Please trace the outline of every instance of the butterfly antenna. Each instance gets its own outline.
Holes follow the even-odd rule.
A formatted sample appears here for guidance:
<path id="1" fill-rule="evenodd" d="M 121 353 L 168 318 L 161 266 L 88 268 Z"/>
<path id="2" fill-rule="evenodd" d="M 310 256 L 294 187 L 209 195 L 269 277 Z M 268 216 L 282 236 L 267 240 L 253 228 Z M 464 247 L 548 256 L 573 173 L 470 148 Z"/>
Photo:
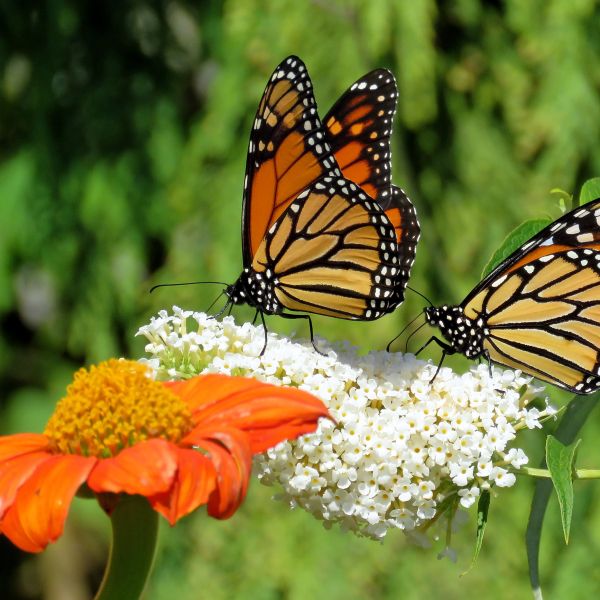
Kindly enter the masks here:
<path id="1" fill-rule="evenodd" d="M 423 315 L 423 311 L 422 311 L 414 318 L 402 329 L 400 333 L 395 336 L 388 344 L 386 347 L 386 351 L 390 353 L 390 348 L 393 343 L 394 342 L 418 319 Z M 419 329 L 424 325 L 424 324 L 419 327 Z"/>
<path id="2" fill-rule="evenodd" d="M 228 286 L 228 284 L 223 282 L 217 281 L 196 281 L 192 282 L 182 282 L 176 283 L 158 284 L 152 287 L 149 291 L 150 294 L 155 290 L 162 287 L 184 286 L 188 285 L 207 284 L 219 284 L 224 286 Z"/>
<path id="3" fill-rule="evenodd" d="M 415 293 L 421 297 L 432 307 L 433 307 L 433 303 L 423 294 L 417 290 L 408 285 L 407 284 L 406 289 L 408 289 Z"/>

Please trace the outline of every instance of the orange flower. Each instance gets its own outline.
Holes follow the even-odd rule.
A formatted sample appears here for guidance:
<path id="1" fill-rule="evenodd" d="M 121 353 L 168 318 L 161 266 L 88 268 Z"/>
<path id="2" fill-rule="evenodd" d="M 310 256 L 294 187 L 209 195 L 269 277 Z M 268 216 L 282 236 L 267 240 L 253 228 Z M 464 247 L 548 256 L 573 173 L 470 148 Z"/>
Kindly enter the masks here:
<path id="1" fill-rule="evenodd" d="M 249 481 L 252 457 L 283 440 L 314 431 L 319 417 L 327 416 L 327 410 L 321 402 L 309 394 L 296 389 L 268 385 L 251 379 L 214 375 L 199 376 L 185 381 L 160 383 L 152 380 L 146 367 L 134 361 L 112 360 L 77 372 L 65 396 L 58 404 L 43 434 L 22 434 L 0 437 L 0 532 L 25 551 L 38 552 L 61 535 L 71 501 L 82 485 L 99 494 L 104 507 L 111 494 L 145 495 L 152 507 L 172 524 L 201 505 L 208 503 L 208 513 L 215 518 L 229 518 L 244 499 Z"/>

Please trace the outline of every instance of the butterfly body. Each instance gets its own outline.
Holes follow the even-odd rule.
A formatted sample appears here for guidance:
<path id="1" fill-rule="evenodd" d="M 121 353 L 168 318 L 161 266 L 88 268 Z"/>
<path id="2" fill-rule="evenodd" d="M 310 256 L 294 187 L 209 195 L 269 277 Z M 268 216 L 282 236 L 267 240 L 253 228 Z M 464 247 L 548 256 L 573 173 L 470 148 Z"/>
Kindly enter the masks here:
<path id="1" fill-rule="evenodd" d="M 469 319 L 460 306 L 452 306 L 445 305 L 438 307 L 429 307 L 425 309 L 426 321 L 433 326 L 437 326 L 444 337 L 451 342 L 446 349 L 447 353 L 462 353 L 468 358 L 475 359 L 484 354 L 483 342 L 485 335 L 485 322 L 481 317 L 476 320 Z"/>
<path id="2" fill-rule="evenodd" d="M 445 354 L 459 352 L 470 358 L 484 357 L 491 361 L 526 372 L 540 379 L 579 394 L 588 394 L 600 389 L 600 198 L 567 213 L 534 236 L 501 263 L 474 288 L 459 306 L 430 307 L 425 310 L 426 319 L 430 324 L 438 327 L 449 343 L 433 338 L 444 350 Z"/>
<path id="3" fill-rule="evenodd" d="M 236 282 L 226 288 L 225 293 L 233 305 L 247 304 L 265 314 L 270 315 L 282 313 L 283 307 L 278 301 L 274 291 L 274 286 L 278 283 L 271 270 L 267 269 L 262 273 L 257 272 L 250 267 L 246 267 Z"/>

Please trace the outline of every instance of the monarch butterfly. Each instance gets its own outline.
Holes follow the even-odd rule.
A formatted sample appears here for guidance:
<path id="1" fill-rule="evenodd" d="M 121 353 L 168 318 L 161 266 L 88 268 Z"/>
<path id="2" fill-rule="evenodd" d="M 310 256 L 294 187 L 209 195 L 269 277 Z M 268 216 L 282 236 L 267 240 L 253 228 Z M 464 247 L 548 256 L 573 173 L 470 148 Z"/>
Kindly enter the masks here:
<path id="1" fill-rule="evenodd" d="M 540 379 L 578 394 L 588 394 L 600 389 L 600 198 L 567 213 L 530 239 L 507 258 L 479 283 L 458 306 L 429 307 L 425 309 L 426 322 L 438 327 L 450 344 L 433 337 L 426 343 L 437 342 L 446 354 L 461 353 L 470 358 L 484 357 L 488 360 L 526 372 Z"/>
<path id="2" fill-rule="evenodd" d="M 414 207 L 401 189 L 390 185 L 389 139 L 397 94 L 392 74 L 382 69 L 371 72 L 351 86 L 327 115 L 325 129 L 318 117 L 310 79 L 303 61 L 291 55 L 276 68 L 267 85 L 259 105 L 250 138 L 243 195 L 242 230 L 243 272 L 235 283 L 227 287 L 228 304 L 250 304 L 260 314 L 278 314 L 290 318 L 310 318 L 283 312 L 287 310 L 313 313 L 347 319 L 371 320 L 391 311 L 401 302 L 414 257 L 419 228 Z"/>

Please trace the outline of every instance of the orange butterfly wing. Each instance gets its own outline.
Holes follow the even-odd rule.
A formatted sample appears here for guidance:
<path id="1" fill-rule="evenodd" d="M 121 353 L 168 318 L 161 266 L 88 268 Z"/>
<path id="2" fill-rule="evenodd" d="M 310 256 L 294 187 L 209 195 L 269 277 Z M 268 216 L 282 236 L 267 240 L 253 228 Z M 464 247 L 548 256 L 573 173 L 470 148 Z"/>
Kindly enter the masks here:
<path id="1" fill-rule="evenodd" d="M 258 108 L 251 134 L 247 160 L 243 202 L 242 237 L 244 265 L 249 266 L 267 232 L 298 195 L 323 175 L 341 176 L 340 171 L 334 159 L 318 116 L 310 78 L 303 62 L 297 56 L 289 56 L 276 68 L 267 85 Z"/>
<path id="2" fill-rule="evenodd" d="M 396 279 L 394 296 L 396 305 L 401 304 L 404 298 L 404 290 L 410 277 L 410 272 L 416 256 L 417 243 L 420 237 L 420 227 L 415 208 L 411 201 L 401 188 L 391 184 L 389 193 L 381 198 L 379 203 L 395 230 L 399 258 L 400 274 Z"/>
<path id="3" fill-rule="evenodd" d="M 401 274 L 398 278 L 395 292 L 397 305 L 402 302 L 405 288 L 416 253 L 416 246 L 421 233 L 414 206 L 403 190 L 391 184 L 391 160 L 390 139 L 398 94 L 396 83 L 393 74 L 385 69 L 376 69 L 363 76 L 350 86 L 329 111 L 323 121 L 334 156 L 344 176 L 352 181 L 379 203 L 395 230 L 399 249 Z"/>
<path id="4" fill-rule="evenodd" d="M 388 195 L 391 181 L 391 162 L 390 139 L 398 94 L 395 80 L 391 72 L 385 69 L 377 69 L 367 74 L 352 84 L 328 112 L 323 121 L 333 153 L 344 176 L 358 185 L 375 200 L 379 200 Z"/>

